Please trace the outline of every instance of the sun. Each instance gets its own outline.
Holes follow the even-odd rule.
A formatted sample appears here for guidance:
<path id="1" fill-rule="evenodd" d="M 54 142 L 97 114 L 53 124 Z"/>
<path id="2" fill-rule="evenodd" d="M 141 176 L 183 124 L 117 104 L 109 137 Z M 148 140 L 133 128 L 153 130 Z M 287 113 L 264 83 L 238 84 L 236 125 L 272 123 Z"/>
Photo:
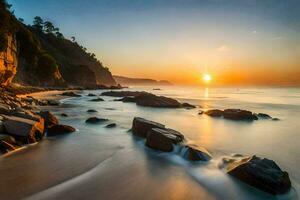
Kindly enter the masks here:
<path id="1" fill-rule="evenodd" d="M 202 78 L 205 83 L 207 83 L 211 82 L 212 78 L 212 76 L 210 74 L 206 73 L 204 74 L 203 74 Z"/>

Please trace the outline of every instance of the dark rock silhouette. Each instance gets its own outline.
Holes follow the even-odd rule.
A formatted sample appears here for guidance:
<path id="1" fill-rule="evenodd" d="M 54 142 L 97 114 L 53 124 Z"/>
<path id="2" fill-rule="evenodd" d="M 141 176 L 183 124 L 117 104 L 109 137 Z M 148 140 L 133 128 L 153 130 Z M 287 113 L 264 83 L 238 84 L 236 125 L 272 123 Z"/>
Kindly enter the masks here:
<path id="1" fill-rule="evenodd" d="M 101 118 L 95 117 L 91 117 L 89 118 L 84 122 L 93 124 L 100 123 L 106 121 L 108 121 L 108 119 Z"/>
<path id="2" fill-rule="evenodd" d="M 209 161 L 212 157 L 211 155 L 205 148 L 196 146 L 197 145 L 186 145 L 182 151 L 183 151 L 183 157 L 188 160 L 195 161 Z"/>
<path id="3" fill-rule="evenodd" d="M 107 128 L 113 128 L 117 126 L 116 123 L 112 123 L 105 126 Z"/>
<path id="4" fill-rule="evenodd" d="M 47 136 L 55 136 L 64 134 L 69 133 L 75 132 L 76 130 L 76 129 L 70 126 L 66 125 L 55 125 L 53 126 L 48 129 Z"/>
<path id="5" fill-rule="evenodd" d="M 145 138 L 147 137 L 147 133 L 153 128 L 164 128 L 166 127 L 162 124 L 152 121 L 143 118 L 137 117 L 135 117 L 133 121 L 132 128 L 132 133 L 137 136 L 139 136 Z"/>

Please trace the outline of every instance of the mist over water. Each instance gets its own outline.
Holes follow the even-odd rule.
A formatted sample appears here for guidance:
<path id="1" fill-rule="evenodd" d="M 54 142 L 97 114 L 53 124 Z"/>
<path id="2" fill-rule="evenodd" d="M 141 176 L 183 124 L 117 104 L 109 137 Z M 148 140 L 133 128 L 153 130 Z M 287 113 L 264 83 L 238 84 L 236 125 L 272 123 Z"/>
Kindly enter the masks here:
<path id="1" fill-rule="evenodd" d="M 198 109 L 168 109 L 140 107 L 133 103 L 125 103 L 118 101 L 113 101 L 116 97 L 100 96 L 106 101 L 102 102 L 91 102 L 88 93 L 100 94 L 104 91 L 85 91 L 83 96 L 79 98 L 70 98 L 63 100 L 63 106 L 58 108 L 50 108 L 58 117 L 62 113 L 67 113 L 69 117 L 60 117 L 60 121 L 64 124 L 70 124 L 79 130 L 75 133 L 64 137 L 47 139 L 35 147 L 29 147 L 32 154 L 36 152 L 45 158 L 43 165 L 47 165 L 47 157 L 53 158 L 57 162 L 62 162 L 62 168 L 52 173 L 49 182 L 45 181 L 44 186 L 37 186 L 27 193 L 28 199 L 62 199 L 66 198 L 79 199 L 87 198 L 92 199 L 224 199 L 297 199 L 300 191 L 300 160 L 299 141 L 300 93 L 300 89 L 273 88 L 257 89 L 245 88 L 241 89 L 231 88 L 211 88 L 161 87 L 162 90 L 155 90 L 151 87 L 133 87 L 125 90 L 141 90 L 178 99 L 179 101 L 191 103 L 203 107 Z M 220 167 L 222 158 L 236 153 L 246 155 L 256 155 L 275 160 L 283 170 L 288 171 L 292 182 L 293 188 L 289 194 L 277 198 L 257 190 L 227 175 Z M 178 148 L 172 153 L 157 152 L 144 146 L 144 140 L 135 137 L 128 131 L 131 127 L 132 121 L 135 116 L 141 117 L 162 123 L 171 128 L 182 132 L 189 141 L 205 148 L 214 156 L 210 162 L 191 163 L 183 159 Z M 265 120 L 260 120 L 252 122 L 241 122 L 212 118 L 206 115 L 198 115 L 198 110 L 205 110 L 211 108 L 240 108 L 269 114 L 280 119 L 279 121 Z M 89 125 L 84 122 L 89 116 L 96 116 L 106 118 L 111 121 L 96 125 Z M 30 156 L 26 151 L 5 158 L 18 161 L 21 153 L 24 159 Z M 105 125 L 114 122 L 118 127 L 108 130 Z M 87 113 L 87 109 L 97 109 L 98 113 Z M 37 169 L 36 177 L 44 170 Z M 32 155 L 29 159 L 36 160 Z M 27 164 L 34 166 L 35 162 Z M 51 152 L 54 147 L 56 152 Z"/>

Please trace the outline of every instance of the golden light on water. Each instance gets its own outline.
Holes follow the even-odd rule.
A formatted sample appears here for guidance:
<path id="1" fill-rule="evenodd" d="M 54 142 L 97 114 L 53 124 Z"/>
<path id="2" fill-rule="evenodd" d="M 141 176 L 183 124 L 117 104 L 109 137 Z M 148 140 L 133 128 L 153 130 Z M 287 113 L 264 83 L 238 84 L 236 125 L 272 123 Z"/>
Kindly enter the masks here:
<path id="1" fill-rule="evenodd" d="M 204 74 L 203 74 L 202 78 L 205 84 L 206 83 L 207 84 L 211 82 L 212 78 L 212 76 L 210 74 L 206 73 Z"/>

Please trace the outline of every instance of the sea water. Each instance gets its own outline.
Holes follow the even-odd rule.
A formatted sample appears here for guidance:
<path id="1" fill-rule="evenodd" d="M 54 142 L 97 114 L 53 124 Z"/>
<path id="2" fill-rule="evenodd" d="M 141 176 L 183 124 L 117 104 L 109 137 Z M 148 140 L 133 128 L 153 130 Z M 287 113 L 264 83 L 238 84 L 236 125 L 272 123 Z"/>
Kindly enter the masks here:
<path id="1" fill-rule="evenodd" d="M 299 145 L 300 137 L 300 88 L 208 88 L 186 87 L 160 87 L 162 90 L 153 90 L 153 87 L 147 87 L 133 87 L 122 90 L 141 91 L 146 91 L 156 94 L 174 98 L 181 102 L 186 102 L 199 106 L 195 109 L 175 109 L 142 107 L 132 103 L 124 103 L 120 101 L 114 101 L 116 97 L 100 96 L 106 101 L 93 103 L 87 94 L 92 93 L 100 95 L 104 90 L 90 91 L 82 91 L 82 97 L 63 99 L 61 107 L 48 108 L 58 116 L 62 113 L 66 113 L 69 117 L 59 117 L 62 123 L 74 126 L 77 130 L 74 134 L 44 140 L 41 144 L 17 154 L 22 155 L 9 156 L 5 159 L 15 163 L 22 159 L 29 157 L 33 162 L 24 162 L 30 167 L 36 167 L 35 179 L 28 175 L 26 181 L 34 180 L 38 182 L 18 197 L 26 196 L 30 199 L 229 199 L 297 199 L 300 192 L 300 149 Z M 222 158 L 233 154 L 254 155 L 274 160 L 283 170 L 288 171 L 292 182 L 292 189 L 288 194 L 277 197 L 267 194 L 245 184 L 238 180 L 227 175 L 224 170 L 220 169 Z M 159 152 L 145 147 L 143 139 L 133 137 L 130 130 L 134 116 L 141 117 L 161 123 L 184 134 L 189 141 L 207 149 L 214 156 L 211 161 L 194 163 L 184 160 L 176 150 L 172 153 Z M 233 121 L 220 118 L 213 118 L 204 114 L 198 115 L 199 111 L 213 108 L 221 109 L 232 108 L 246 109 L 258 113 L 266 113 L 280 120 L 261 119 L 253 122 Z M 99 124 L 86 124 L 85 120 L 90 116 L 95 116 L 109 119 L 109 121 Z M 49 169 L 38 169 L 39 160 L 34 153 L 44 159 L 42 167 L 50 165 Z M 109 123 L 116 123 L 118 127 L 109 129 L 104 127 Z M 98 113 L 87 113 L 87 109 L 96 109 Z M 17 176 L 16 180 L 23 181 L 24 177 Z M 51 175 L 43 176 L 47 171 L 51 171 Z M 48 178 L 52 181 L 43 181 Z M 0 160 L 0 164 L 6 161 Z M 10 169 L 15 170 L 16 166 Z"/>

